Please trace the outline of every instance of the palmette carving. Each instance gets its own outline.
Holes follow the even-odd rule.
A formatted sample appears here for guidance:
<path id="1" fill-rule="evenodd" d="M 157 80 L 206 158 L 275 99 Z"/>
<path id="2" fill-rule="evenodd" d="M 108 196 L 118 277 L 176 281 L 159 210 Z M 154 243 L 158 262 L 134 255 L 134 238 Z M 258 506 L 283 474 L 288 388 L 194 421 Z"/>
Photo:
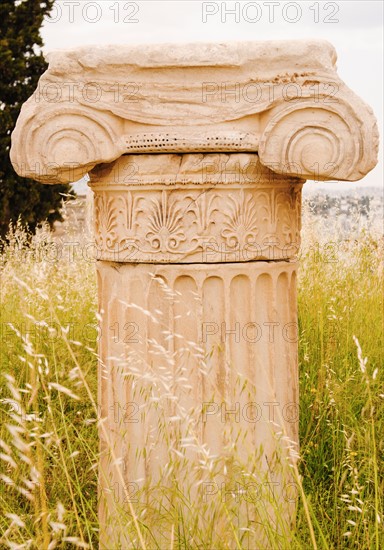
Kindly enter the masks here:
<path id="1" fill-rule="evenodd" d="M 118 225 L 118 210 L 115 206 L 114 199 L 105 192 L 103 192 L 95 197 L 95 214 L 97 222 L 97 242 L 99 246 L 109 249 L 113 247 L 117 240 L 117 234 L 116 230 Z"/>
<path id="2" fill-rule="evenodd" d="M 194 217 L 192 223 L 192 227 L 195 227 L 197 235 L 209 237 L 209 231 L 213 222 L 213 216 L 218 209 L 214 206 L 216 195 L 208 195 L 208 193 L 204 192 L 197 199 L 192 195 L 187 195 L 187 200 L 191 200 L 191 205 L 187 211 L 193 213 Z"/>
<path id="3" fill-rule="evenodd" d="M 149 213 L 149 219 L 148 226 L 149 230 L 145 237 L 153 249 L 162 253 L 172 253 L 179 248 L 180 244 L 186 240 L 185 234 L 182 228 L 182 212 L 180 207 L 176 202 L 172 202 L 169 198 L 170 193 L 163 190 L 160 197 L 155 200 L 151 200 L 153 206 Z"/>
<path id="4" fill-rule="evenodd" d="M 256 243 L 259 231 L 255 199 L 249 192 L 246 196 L 242 188 L 236 199 L 231 193 L 229 196 L 231 203 L 230 208 L 230 212 L 224 214 L 225 218 L 224 222 L 225 228 L 221 233 L 229 247 L 244 247 L 252 243 Z"/>

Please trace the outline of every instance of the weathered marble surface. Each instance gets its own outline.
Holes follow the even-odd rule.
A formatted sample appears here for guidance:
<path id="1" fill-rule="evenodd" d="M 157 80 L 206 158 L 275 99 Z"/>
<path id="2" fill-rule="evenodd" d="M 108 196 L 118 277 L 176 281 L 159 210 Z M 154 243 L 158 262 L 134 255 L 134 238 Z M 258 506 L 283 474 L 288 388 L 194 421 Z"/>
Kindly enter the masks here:
<path id="1" fill-rule="evenodd" d="M 90 186 L 94 192 L 96 249 L 97 259 L 129 263 L 209 263 L 246 262 L 254 260 L 285 260 L 297 258 L 300 242 L 301 206 L 301 191 L 303 180 L 281 176 L 262 166 L 257 155 L 248 153 L 216 154 L 177 154 L 125 155 L 113 163 L 96 167 L 90 174 Z"/>
<path id="2" fill-rule="evenodd" d="M 127 153 L 179 152 L 258 152 L 262 163 L 278 173 L 310 179 L 358 180 L 377 163 L 377 132 L 375 119 L 370 108 L 349 89 L 336 73 L 336 52 L 326 41 L 297 41 L 247 42 L 220 44 L 169 44 L 138 46 L 88 46 L 72 50 L 52 52 L 49 56 L 49 68 L 41 78 L 37 90 L 24 106 L 13 134 L 12 161 L 18 173 L 48 183 L 77 180 L 99 163 L 108 163 Z"/>
<path id="3" fill-rule="evenodd" d="M 281 261 L 215 264 L 163 265 L 98 262 L 99 304 L 103 312 L 101 330 L 104 336 L 100 344 L 99 405 L 105 428 L 101 433 L 100 494 L 101 548 L 132 548 L 127 531 L 119 523 L 119 510 L 128 508 L 123 487 L 129 488 L 137 514 L 148 506 L 158 513 L 171 505 L 167 499 L 176 485 L 183 497 L 176 501 L 181 509 L 185 503 L 202 503 L 208 515 L 197 519 L 200 527 L 221 507 L 221 494 L 208 494 L 211 489 L 226 487 L 228 493 L 240 483 L 273 489 L 274 499 L 264 494 L 255 501 L 250 493 L 236 500 L 240 527 L 250 521 L 254 529 L 244 537 L 250 548 L 269 547 L 267 533 L 289 530 L 294 523 L 298 489 L 292 473 L 292 464 L 298 451 L 298 423 L 299 417 L 297 353 L 296 262 Z M 228 505 L 234 506 L 234 497 L 228 496 Z M 293 489 L 294 499 L 287 497 Z"/>

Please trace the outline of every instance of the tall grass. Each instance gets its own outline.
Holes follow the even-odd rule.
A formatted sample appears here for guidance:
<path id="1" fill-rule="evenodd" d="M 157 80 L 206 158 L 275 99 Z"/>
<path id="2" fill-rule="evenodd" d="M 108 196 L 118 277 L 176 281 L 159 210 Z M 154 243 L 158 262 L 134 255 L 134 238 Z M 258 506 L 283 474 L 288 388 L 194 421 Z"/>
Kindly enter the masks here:
<path id="1" fill-rule="evenodd" d="M 67 233 L 65 247 L 59 244 L 45 226 L 32 237 L 18 224 L 11 229 L 0 258 L 1 288 L 0 324 L 1 330 L 0 425 L 0 547 L 15 549 L 98 548 L 97 485 L 98 448 L 97 373 L 97 312 L 94 264 L 86 251 L 88 234 Z M 383 375 L 383 236 L 372 227 L 364 230 L 359 223 L 346 239 L 335 223 L 324 222 L 305 212 L 299 285 L 300 441 L 299 483 L 302 491 L 298 506 L 295 532 L 290 536 L 269 536 L 269 548 L 343 548 L 378 549 L 384 546 L 382 504 L 384 489 L 382 464 L 384 411 Z M 236 522 L 236 505 L 228 499 L 218 508 L 207 508 L 202 522 L 193 520 L 201 516 L 202 503 L 186 504 L 176 486 L 165 496 L 174 503 L 168 512 L 131 506 L 132 536 L 138 548 L 245 548 L 243 520 L 241 530 Z M 168 532 L 168 544 L 161 546 L 153 535 L 159 520 Z"/>

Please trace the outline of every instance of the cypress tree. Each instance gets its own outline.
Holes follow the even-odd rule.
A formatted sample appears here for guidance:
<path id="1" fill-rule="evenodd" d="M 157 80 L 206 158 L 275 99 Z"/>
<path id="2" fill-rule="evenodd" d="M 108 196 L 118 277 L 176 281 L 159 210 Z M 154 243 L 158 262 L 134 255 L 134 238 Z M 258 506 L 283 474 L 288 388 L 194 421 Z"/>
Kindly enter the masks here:
<path id="1" fill-rule="evenodd" d="M 60 213 L 62 195 L 70 192 L 70 185 L 45 185 L 18 176 L 12 167 L 9 157 L 11 141 L 11 133 L 14 127 L 22 105 L 32 94 L 36 88 L 40 76 L 46 70 L 47 65 L 41 50 L 43 43 L 40 32 L 44 17 L 48 16 L 55 0 L 0 0 L 0 169 L 0 236 L 6 235 L 10 220 L 14 222 L 21 216 L 22 222 L 28 224 L 32 232 L 40 221 L 47 220 L 51 225 L 57 220 L 62 220 Z"/>

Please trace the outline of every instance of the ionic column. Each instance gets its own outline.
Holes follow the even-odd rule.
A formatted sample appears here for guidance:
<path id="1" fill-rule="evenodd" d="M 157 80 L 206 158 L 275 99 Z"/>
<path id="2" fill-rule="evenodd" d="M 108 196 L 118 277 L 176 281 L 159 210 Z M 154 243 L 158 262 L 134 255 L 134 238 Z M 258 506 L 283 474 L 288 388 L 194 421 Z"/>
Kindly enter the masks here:
<path id="1" fill-rule="evenodd" d="M 189 502 L 200 502 L 202 511 L 195 524 L 204 533 L 204 521 L 229 516 L 238 518 L 238 528 L 250 548 L 276 543 L 276 534 L 287 536 L 294 521 L 297 492 L 292 472 L 298 450 L 296 274 L 300 227 L 300 192 L 306 179 L 357 181 L 377 163 L 378 133 L 372 110 L 346 86 L 336 73 L 336 51 L 325 41 L 293 41 L 285 42 L 89 47 L 51 53 L 49 67 L 32 97 L 24 105 L 12 137 L 11 161 L 19 174 L 46 183 L 72 182 L 89 172 L 95 201 L 95 242 L 101 323 L 99 383 L 101 461 L 100 466 L 100 548 L 140 547 L 140 537 L 154 537 L 159 546 L 170 547 L 169 525 L 190 514 Z M 155 527 L 151 535 L 141 532 L 148 516 Z"/>

